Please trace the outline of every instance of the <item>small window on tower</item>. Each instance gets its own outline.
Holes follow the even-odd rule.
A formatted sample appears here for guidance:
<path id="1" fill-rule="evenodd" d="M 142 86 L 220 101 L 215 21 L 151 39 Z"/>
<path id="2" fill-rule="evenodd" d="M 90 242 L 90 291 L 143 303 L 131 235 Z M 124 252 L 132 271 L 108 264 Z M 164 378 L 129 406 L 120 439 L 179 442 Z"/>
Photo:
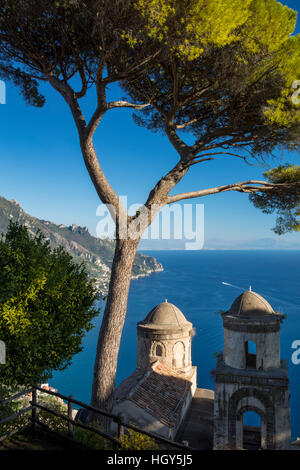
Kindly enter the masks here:
<path id="1" fill-rule="evenodd" d="M 157 356 L 163 356 L 163 349 L 161 345 L 159 344 L 156 345 L 155 354 Z"/>
<path id="2" fill-rule="evenodd" d="M 246 363 L 246 367 L 255 368 L 256 368 L 256 343 L 255 343 L 251 341 L 247 341 L 246 343 L 245 341 L 245 347 Z"/>

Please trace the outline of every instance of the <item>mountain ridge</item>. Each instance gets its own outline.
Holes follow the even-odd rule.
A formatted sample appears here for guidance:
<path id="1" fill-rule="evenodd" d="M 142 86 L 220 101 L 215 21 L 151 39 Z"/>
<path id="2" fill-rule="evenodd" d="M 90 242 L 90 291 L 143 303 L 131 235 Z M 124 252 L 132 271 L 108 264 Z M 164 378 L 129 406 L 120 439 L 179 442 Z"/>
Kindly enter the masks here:
<path id="1" fill-rule="evenodd" d="M 37 218 L 25 212 L 17 201 L 13 200 L 8 200 L 0 196 L 0 232 L 5 233 L 11 219 L 20 223 L 26 226 L 30 234 L 35 234 L 37 230 L 41 231 L 49 241 L 52 247 L 63 246 L 68 253 L 70 253 L 76 262 L 85 262 L 86 268 L 90 276 L 96 279 L 96 285 L 100 292 L 104 294 L 107 293 L 110 276 L 115 244 L 115 241 L 111 239 L 100 239 L 91 235 L 87 227 L 82 227 L 75 224 L 68 226 L 62 224 L 58 225 L 52 222 Z M 157 262 L 155 258 L 138 252 L 135 259 L 132 272 L 132 279 L 136 279 L 143 276 L 147 276 L 154 272 L 159 272 L 163 271 L 162 265 Z"/>

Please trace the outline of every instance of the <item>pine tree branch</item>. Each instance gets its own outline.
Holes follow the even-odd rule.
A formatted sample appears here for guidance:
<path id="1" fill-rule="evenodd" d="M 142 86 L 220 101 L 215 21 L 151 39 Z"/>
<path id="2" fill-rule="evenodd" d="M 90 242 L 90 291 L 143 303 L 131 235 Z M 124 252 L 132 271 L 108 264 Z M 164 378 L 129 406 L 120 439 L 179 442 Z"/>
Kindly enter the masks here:
<path id="1" fill-rule="evenodd" d="M 169 196 L 167 200 L 167 204 L 169 204 L 186 199 L 196 198 L 219 193 L 231 191 L 235 191 L 247 193 L 254 193 L 260 191 L 270 191 L 279 186 L 287 186 L 285 185 L 279 185 L 270 183 L 263 181 L 249 180 L 251 181 L 240 182 L 232 184 L 191 192 L 187 192 L 171 196 Z"/>
<path id="2" fill-rule="evenodd" d="M 126 101 L 113 101 L 115 102 L 111 102 L 107 103 L 107 109 L 122 108 L 131 108 L 139 110 L 143 109 L 151 105 L 151 103 L 142 104 L 138 104 L 130 103 Z"/>

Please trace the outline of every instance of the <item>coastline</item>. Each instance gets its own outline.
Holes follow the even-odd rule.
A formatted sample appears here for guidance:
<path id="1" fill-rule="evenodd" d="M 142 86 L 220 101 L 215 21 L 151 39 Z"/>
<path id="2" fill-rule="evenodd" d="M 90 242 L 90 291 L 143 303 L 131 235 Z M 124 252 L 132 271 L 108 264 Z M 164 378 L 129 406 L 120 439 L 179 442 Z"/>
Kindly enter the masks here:
<path id="1" fill-rule="evenodd" d="M 136 280 L 142 277 L 147 277 L 151 275 L 152 274 L 162 272 L 164 271 L 164 269 L 162 265 L 160 268 L 154 269 L 147 272 L 146 272 L 131 276 L 131 280 Z"/>
<path id="2" fill-rule="evenodd" d="M 152 274 L 159 273 L 164 271 L 164 267 L 159 263 L 157 263 L 158 265 L 155 269 L 151 269 L 151 270 L 134 275 L 131 276 L 131 281 L 134 280 L 138 280 L 138 279 L 151 276 Z M 104 296 L 107 296 L 108 293 L 109 279 L 104 283 L 105 288 L 98 286 L 99 293 Z"/>

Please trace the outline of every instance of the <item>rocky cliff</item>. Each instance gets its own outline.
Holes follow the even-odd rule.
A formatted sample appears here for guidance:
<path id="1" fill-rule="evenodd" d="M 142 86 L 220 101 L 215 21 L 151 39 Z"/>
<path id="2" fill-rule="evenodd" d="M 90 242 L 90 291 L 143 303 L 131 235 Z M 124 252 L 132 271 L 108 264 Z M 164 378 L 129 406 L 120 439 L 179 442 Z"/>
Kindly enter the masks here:
<path id="1" fill-rule="evenodd" d="M 0 196 L 0 232 L 6 232 L 10 219 L 17 221 L 27 227 L 29 232 L 33 234 L 39 229 L 43 232 L 45 236 L 50 242 L 52 247 L 63 246 L 73 257 L 78 262 L 84 261 L 88 272 L 92 277 L 96 279 L 99 290 L 103 293 L 107 292 L 113 258 L 115 242 L 110 239 L 99 239 L 91 235 L 87 227 L 81 227 L 74 224 L 72 226 L 58 225 L 51 222 L 39 219 L 28 214 L 24 211 L 16 201 L 12 200 L 9 201 Z M 132 274 L 133 279 L 143 276 L 147 276 L 154 272 L 158 272 L 163 270 L 162 265 L 154 258 L 141 253 L 137 253 L 134 264 Z"/>

